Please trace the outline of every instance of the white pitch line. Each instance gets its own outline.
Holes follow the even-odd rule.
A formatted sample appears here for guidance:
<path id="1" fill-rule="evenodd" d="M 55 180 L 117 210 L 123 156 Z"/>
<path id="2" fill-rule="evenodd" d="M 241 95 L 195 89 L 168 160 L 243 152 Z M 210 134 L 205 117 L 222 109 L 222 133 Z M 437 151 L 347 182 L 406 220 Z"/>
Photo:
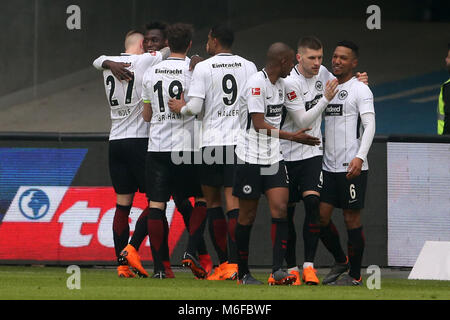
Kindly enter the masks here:
<path id="1" fill-rule="evenodd" d="M 428 91 L 434 90 L 440 88 L 441 84 L 432 84 L 434 85 L 430 85 L 407 90 L 392 94 L 380 97 L 375 97 L 375 101 L 377 102 L 394 99 L 400 98 Z"/>

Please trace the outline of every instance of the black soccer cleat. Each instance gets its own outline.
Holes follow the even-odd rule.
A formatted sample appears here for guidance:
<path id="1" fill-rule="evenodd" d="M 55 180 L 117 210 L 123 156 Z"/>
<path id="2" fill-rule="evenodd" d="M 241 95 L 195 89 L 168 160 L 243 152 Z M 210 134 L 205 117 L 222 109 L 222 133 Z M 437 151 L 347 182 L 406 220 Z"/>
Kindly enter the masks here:
<path id="1" fill-rule="evenodd" d="M 238 284 L 249 285 L 261 285 L 264 283 L 254 278 L 253 277 L 250 273 L 248 273 L 243 276 L 241 277 L 243 278 L 238 279 Z"/>
<path id="2" fill-rule="evenodd" d="M 360 286 L 363 284 L 361 276 L 359 279 L 356 279 L 352 277 L 347 273 L 346 273 L 340 277 L 340 278 L 333 282 L 329 283 L 329 285 L 336 286 Z"/>
<path id="3" fill-rule="evenodd" d="M 275 285 L 289 285 L 293 284 L 296 280 L 296 276 L 280 269 L 274 272 L 273 272 L 272 276 L 275 282 Z"/>
<path id="4" fill-rule="evenodd" d="M 336 281 L 341 275 L 349 270 L 349 268 L 348 257 L 347 260 L 345 264 L 341 264 L 337 263 L 331 268 L 330 272 L 326 275 L 322 281 L 322 284 L 325 285 Z"/>
<path id="5" fill-rule="evenodd" d="M 207 275 L 207 273 L 198 260 L 192 255 L 186 252 L 185 252 L 183 256 L 182 262 L 182 266 L 190 268 L 195 277 L 199 278 L 200 279 L 204 279 Z"/>

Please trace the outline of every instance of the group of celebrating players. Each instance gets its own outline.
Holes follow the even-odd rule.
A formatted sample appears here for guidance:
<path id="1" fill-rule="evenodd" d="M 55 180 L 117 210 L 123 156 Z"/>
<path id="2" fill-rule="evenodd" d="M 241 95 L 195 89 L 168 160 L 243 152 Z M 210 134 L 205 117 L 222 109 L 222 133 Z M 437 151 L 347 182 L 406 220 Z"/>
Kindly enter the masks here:
<path id="1" fill-rule="evenodd" d="M 278 42 L 271 45 L 267 51 L 265 67 L 259 73 L 254 63 L 232 53 L 234 32 L 225 24 L 211 27 L 205 49 L 211 57 L 204 60 L 197 56 L 186 57 L 192 45 L 193 27 L 180 22 L 170 25 L 158 22 L 147 25 L 145 33 L 130 31 L 125 38 L 125 52 L 119 56 L 101 56 L 94 61 L 94 66 L 103 72 L 106 95 L 110 105 L 112 122 L 109 146 L 109 164 L 111 179 L 118 199 L 113 224 L 114 246 L 119 265 L 117 274 L 122 277 L 149 276 L 140 261 L 138 250 L 145 237 L 149 236 L 154 264 L 153 278 L 173 278 L 168 247 L 169 228 L 165 212 L 166 204 L 172 196 L 189 233 L 188 245 L 182 259 L 182 265 L 191 269 L 196 278 L 211 280 L 237 280 L 240 285 L 263 284 L 251 275 L 248 264 L 250 236 L 261 194 L 266 196 L 272 218 L 272 271 L 267 282 L 271 285 L 320 284 L 313 264 L 319 238 L 334 257 L 335 263 L 321 284 L 352 286 L 362 285 L 360 272 L 365 242 L 360 216 L 364 203 L 368 169 L 367 157 L 375 132 L 375 117 L 372 93 L 367 85 L 367 73 L 353 73 L 358 63 L 358 48 L 352 41 L 342 41 L 337 44 L 332 57 L 332 73 L 322 66 L 323 46 L 318 38 L 311 36 L 299 39 L 296 53 L 288 45 Z M 293 218 L 296 202 L 304 201 L 305 215 L 303 228 L 304 260 L 302 271 L 298 268 L 296 256 L 296 231 Z M 128 218 L 136 191 L 147 193 L 148 207 L 141 213 L 130 241 Z M 348 255 L 343 252 L 337 230 L 331 219 L 334 207 L 342 208 L 348 233 Z M 207 225 L 219 262 L 215 269 L 203 237 Z M 324 140 L 321 133 L 322 117 L 324 121 Z M 193 196 L 195 200 L 193 207 L 190 200 Z M 285 260 L 288 268 L 282 269 Z"/>

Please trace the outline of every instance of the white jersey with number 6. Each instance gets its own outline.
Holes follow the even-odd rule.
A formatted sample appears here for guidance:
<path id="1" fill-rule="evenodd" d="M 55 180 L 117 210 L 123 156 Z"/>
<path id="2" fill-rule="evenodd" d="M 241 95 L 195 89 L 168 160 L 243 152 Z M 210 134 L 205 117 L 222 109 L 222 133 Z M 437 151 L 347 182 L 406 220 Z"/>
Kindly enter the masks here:
<path id="1" fill-rule="evenodd" d="M 323 169 L 330 172 L 346 172 L 350 162 L 354 159 L 360 148 L 363 129 L 360 116 L 365 113 L 375 113 L 372 93 L 368 86 L 353 77 L 345 83 L 338 85 L 338 92 L 334 98 L 329 103 L 324 112 L 325 124 L 325 149 L 323 161 Z M 364 160 L 362 170 L 368 170 L 368 163 Z"/>
<path id="2" fill-rule="evenodd" d="M 189 97 L 196 97 L 204 99 L 204 107 L 203 112 L 199 115 L 202 122 L 202 132 L 201 136 L 200 147 L 211 146 L 217 146 L 236 145 L 239 131 L 239 97 L 249 77 L 257 71 L 255 64 L 237 55 L 222 53 L 214 56 L 197 64 L 194 71 L 190 90 Z"/>
<path id="3" fill-rule="evenodd" d="M 123 54 L 120 56 L 102 56 L 96 59 L 93 64 L 98 69 L 103 70 L 105 92 L 110 106 L 111 112 L 110 111 L 112 121 L 109 140 L 116 140 L 130 138 L 144 138 L 148 137 L 148 124 L 143 120 L 142 116 L 143 104 L 141 96 L 143 75 L 148 68 L 158 63 L 162 60 L 162 56 L 160 52 L 152 52 L 139 55 L 133 55 Z M 135 75 L 131 81 L 121 81 L 114 77 L 110 70 L 101 68 L 102 64 L 104 60 L 109 60 L 117 62 L 130 63 L 131 65 L 128 69 Z"/>
<path id="4" fill-rule="evenodd" d="M 194 138 L 197 132 L 194 132 L 195 116 L 186 116 L 171 112 L 168 106 L 169 99 L 173 98 L 180 99 L 182 91 L 187 97 L 189 91 L 192 73 L 189 69 L 189 65 L 185 59 L 170 57 L 168 59 L 161 62 L 147 71 L 144 76 L 142 97 L 144 102 L 150 102 L 152 109 L 152 116 L 150 124 L 148 151 L 157 152 L 184 151 L 191 151 L 197 149 L 194 145 Z M 189 100 L 186 96 L 187 101 Z"/>

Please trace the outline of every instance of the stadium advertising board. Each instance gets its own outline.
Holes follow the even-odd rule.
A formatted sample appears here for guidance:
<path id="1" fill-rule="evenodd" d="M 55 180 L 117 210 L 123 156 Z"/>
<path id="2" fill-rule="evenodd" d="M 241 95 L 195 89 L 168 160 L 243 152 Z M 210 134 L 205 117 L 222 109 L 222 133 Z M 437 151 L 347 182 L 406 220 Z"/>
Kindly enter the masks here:
<path id="1" fill-rule="evenodd" d="M 0 191 L 3 200 L 0 230 L 0 260 L 23 261 L 48 261 L 62 263 L 66 261 L 91 262 L 115 262 L 112 226 L 116 203 L 116 197 L 112 187 L 70 186 L 72 180 L 86 153 L 86 149 L 20 148 L 0 148 L 0 176 L 2 183 Z M 171 254 L 185 229 L 181 215 L 175 208 L 173 201 L 169 201 L 166 213 L 170 227 L 169 240 L 169 248 Z M 145 195 L 137 193 L 129 218 L 131 236 L 138 217 L 146 205 Z M 152 260 L 148 238 L 145 239 L 140 251 L 143 262 Z"/>
<path id="2" fill-rule="evenodd" d="M 450 143 L 423 143 L 401 142 L 388 142 L 387 146 L 388 150 L 388 241 L 388 266 L 413 266 L 420 252 L 426 241 L 450 241 L 450 197 L 449 192 L 450 170 Z"/>

